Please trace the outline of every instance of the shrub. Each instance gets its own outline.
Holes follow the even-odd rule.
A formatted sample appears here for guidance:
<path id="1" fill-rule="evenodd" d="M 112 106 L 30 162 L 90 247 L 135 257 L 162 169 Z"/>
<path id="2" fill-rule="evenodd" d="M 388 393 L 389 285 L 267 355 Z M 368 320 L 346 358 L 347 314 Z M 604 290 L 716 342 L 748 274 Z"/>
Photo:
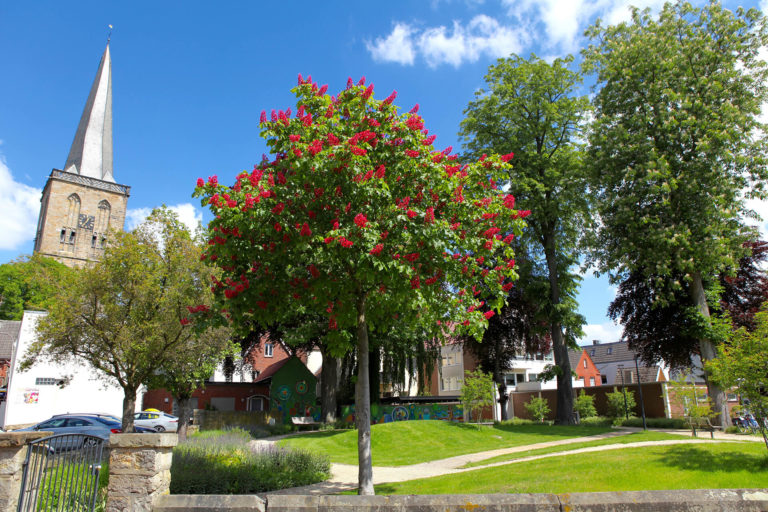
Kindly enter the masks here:
<path id="1" fill-rule="evenodd" d="M 738 427 L 733 425 L 731 426 L 730 426 L 725 429 L 725 433 L 732 434 L 739 434 L 741 433 Z"/>
<path id="2" fill-rule="evenodd" d="M 615 420 L 622 418 L 632 413 L 635 408 L 636 404 L 634 396 L 634 392 L 626 389 L 624 392 L 618 391 L 615 386 L 613 393 L 607 393 L 607 415 Z"/>
<path id="3" fill-rule="evenodd" d="M 612 419 L 607 417 L 601 416 L 594 416 L 592 417 L 584 418 L 580 420 L 580 424 L 584 426 L 593 426 L 606 427 L 612 425 Z"/>
<path id="4" fill-rule="evenodd" d="M 171 494 L 249 494 L 311 484 L 327 479 L 330 474 L 330 463 L 327 457 L 300 450 L 270 446 L 262 449 L 253 449 L 249 444 L 251 437 L 247 431 L 237 429 L 226 431 L 206 431 L 190 437 L 188 441 L 176 447 L 173 452 L 170 490 Z"/>
<path id="5" fill-rule="evenodd" d="M 574 410 L 579 413 L 580 420 L 597 416 L 597 412 L 594 403 L 594 397 L 585 393 L 583 389 L 582 389 L 576 399 L 574 405 Z"/>
<path id="6" fill-rule="evenodd" d="M 532 425 L 536 423 L 532 420 L 515 417 L 515 418 L 497 422 L 495 422 L 495 425 L 504 425 L 515 426 L 528 425 Z"/>
<path id="7" fill-rule="evenodd" d="M 529 402 L 525 403 L 524 406 L 529 414 L 535 421 L 539 422 L 543 422 L 545 417 L 550 413 L 550 409 L 546 400 L 540 397 L 532 397 Z"/>

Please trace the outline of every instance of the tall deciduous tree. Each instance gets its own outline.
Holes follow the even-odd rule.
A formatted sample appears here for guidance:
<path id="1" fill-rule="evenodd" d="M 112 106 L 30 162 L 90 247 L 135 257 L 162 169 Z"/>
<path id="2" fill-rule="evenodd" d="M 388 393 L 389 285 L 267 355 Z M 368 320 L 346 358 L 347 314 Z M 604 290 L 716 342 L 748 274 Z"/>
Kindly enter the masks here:
<path id="1" fill-rule="evenodd" d="M 706 276 L 719 275 L 727 266 L 734 268 L 745 236 L 743 226 L 744 198 L 762 195 L 768 175 L 766 171 L 764 127 L 757 119 L 766 96 L 766 64 L 756 54 L 768 41 L 764 20 L 757 10 L 726 10 L 716 1 L 698 9 L 685 2 L 665 4 L 656 20 L 648 11 L 633 10 L 631 22 L 607 27 L 598 22 L 586 32 L 595 42 L 584 53 L 587 69 L 596 72 L 599 89 L 595 98 L 596 116 L 590 135 L 589 161 L 599 204 L 600 228 L 595 245 L 595 259 L 618 281 L 636 271 L 671 282 L 679 275 L 688 283 L 689 303 L 696 308 L 704 324 L 708 324 L 710 315 L 703 282 Z M 723 426 L 728 422 L 723 391 L 711 384 L 709 390 Z M 713 343 L 706 334 L 698 339 L 702 359 L 711 361 L 717 354 Z"/>
<path id="2" fill-rule="evenodd" d="M 51 299 L 55 294 L 55 287 L 53 283 L 62 281 L 66 275 L 76 272 L 53 259 L 38 255 L 34 255 L 30 257 L 24 257 L 12 262 L 0 265 L 0 319 L 9 320 L 21 320 L 24 310 L 47 310 Z"/>
<path id="3" fill-rule="evenodd" d="M 38 323 L 38 339 L 31 347 L 23 364 L 26 368 L 40 358 L 63 363 L 74 360 L 84 362 L 102 374 L 106 380 L 117 384 L 124 390 L 123 409 L 123 431 L 132 433 L 136 394 L 141 385 L 148 382 L 176 357 L 186 357 L 186 347 L 205 334 L 195 330 L 189 306 L 203 314 L 211 298 L 209 287 L 211 271 L 200 258 L 201 250 L 173 213 L 165 208 L 153 212 L 145 222 L 132 232 L 117 232 L 112 243 L 106 249 L 101 261 L 79 271 L 76 279 L 67 280 L 57 291 L 49 307 L 49 315 Z"/>
<path id="4" fill-rule="evenodd" d="M 543 268 L 548 284 L 542 303 L 550 333 L 558 377 L 556 423 L 566 424 L 574 422 L 572 381 L 567 346 L 576 344 L 584 319 L 576 313 L 577 306 L 574 297 L 579 279 L 574 270 L 579 257 L 578 244 L 589 215 L 586 175 L 582 163 L 581 129 L 589 106 L 588 98 L 574 95 L 582 76 L 568 68 L 573 58 L 557 59 L 551 64 L 533 56 L 529 59 L 514 56 L 497 61 L 486 76 L 487 90 L 480 90 L 465 111 L 461 134 L 466 140 L 469 155 L 477 156 L 486 151 L 502 152 L 515 148 L 515 166 L 507 175 L 507 182 L 515 194 L 519 205 L 534 211 L 521 246 L 528 259 Z"/>
<path id="5" fill-rule="evenodd" d="M 436 334 L 447 319 L 458 322 L 462 331 L 480 336 L 492 312 L 485 314 L 479 309 L 484 301 L 496 309 L 501 307 L 509 280 L 515 277 L 513 252 L 502 233 L 520 232 L 523 214 L 514 209 L 513 199 L 496 188 L 508 160 L 495 155 L 462 166 L 449 150 L 435 151 L 417 109 L 402 115 L 393 103 L 395 92 L 383 101 L 373 99 L 373 85 L 347 83 L 348 87 L 332 97 L 310 80 L 298 79 L 296 117 L 290 110 L 261 115 L 262 134 L 276 157 L 239 174 L 230 188 L 220 185 L 216 177 L 198 181 L 197 192 L 215 216 L 210 225 L 213 234 L 206 255 L 223 269 L 224 276 L 213 285 L 233 319 L 270 325 L 304 313 L 324 315 L 329 325 L 325 341 L 332 350 L 344 353 L 352 346 L 350 333 L 354 333 L 358 357 L 356 389 L 360 494 L 373 494 L 370 437 L 369 367 L 369 331 L 385 332 L 395 323 L 415 323 Z"/>
<path id="6" fill-rule="evenodd" d="M 664 279 L 637 269 L 619 284 L 617 293 L 608 310 L 610 316 L 623 325 L 623 339 L 650 365 L 662 360 L 674 368 L 682 368 L 691 366 L 691 356 L 699 353 L 699 340 L 707 330 L 691 301 L 688 289 L 690 285 L 682 276 Z M 708 291 L 708 306 L 718 312 L 727 312 L 735 326 L 751 330 L 755 329 L 754 316 L 764 302 L 768 301 L 768 277 L 762 267 L 768 256 L 768 243 L 761 241 L 751 241 L 744 244 L 747 254 L 740 258 L 738 270 L 732 274 L 722 273 L 718 279 L 704 280 L 704 286 Z"/>

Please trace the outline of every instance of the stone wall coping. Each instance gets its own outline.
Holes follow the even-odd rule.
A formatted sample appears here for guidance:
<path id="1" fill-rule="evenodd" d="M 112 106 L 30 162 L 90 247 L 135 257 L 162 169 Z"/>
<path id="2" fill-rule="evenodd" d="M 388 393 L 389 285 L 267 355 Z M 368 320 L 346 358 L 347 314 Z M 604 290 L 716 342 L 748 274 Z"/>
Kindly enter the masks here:
<path id="1" fill-rule="evenodd" d="M 224 510 L 232 512 L 265 512 L 265 501 L 256 495 L 163 495 L 158 498 L 153 507 L 153 512 L 197 512 L 220 511 Z"/>
<path id="2" fill-rule="evenodd" d="M 327 496 L 307 495 L 267 495 L 266 512 L 323 512 L 340 510 L 371 511 L 406 511 L 415 512 L 481 510 L 488 512 L 560 512 L 566 510 L 570 512 L 614 512 L 620 510 L 624 512 L 718 512 L 733 511 L 762 512 L 768 509 L 768 489 L 712 489 L 657 491 L 608 492 L 590 493 L 454 495 L 425 495 L 381 496 L 331 495 Z M 196 508 L 196 512 L 227 510 L 223 508 Z"/>
<path id="3" fill-rule="evenodd" d="M 109 440 L 110 444 L 110 448 L 172 448 L 176 446 L 178 442 L 178 436 L 174 433 L 122 433 L 118 434 L 111 434 Z"/>
<path id="4" fill-rule="evenodd" d="M 25 431 L 23 432 L 6 432 L 0 433 L 0 448 L 18 447 L 26 445 L 28 442 L 51 436 L 55 433 L 51 431 Z"/>

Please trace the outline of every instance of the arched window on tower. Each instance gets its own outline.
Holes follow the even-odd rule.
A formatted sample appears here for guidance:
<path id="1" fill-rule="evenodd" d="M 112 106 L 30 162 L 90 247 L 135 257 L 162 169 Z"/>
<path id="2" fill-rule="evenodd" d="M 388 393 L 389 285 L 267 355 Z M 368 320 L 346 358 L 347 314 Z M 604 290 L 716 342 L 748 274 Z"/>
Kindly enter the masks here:
<path id="1" fill-rule="evenodd" d="M 69 250 L 74 250 L 74 246 L 77 238 L 77 229 L 81 206 L 81 201 L 79 197 L 75 192 L 68 197 L 68 211 L 65 225 L 62 228 L 60 236 L 60 243 L 67 244 L 71 246 Z"/>
<path id="2" fill-rule="evenodd" d="M 101 200 L 98 205 L 98 211 L 92 241 L 92 248 L 99 249 L 103 249 L 106 242 L 106 238 L 109 228 L 111 209 L 110 203 L 106 200 Z"/>

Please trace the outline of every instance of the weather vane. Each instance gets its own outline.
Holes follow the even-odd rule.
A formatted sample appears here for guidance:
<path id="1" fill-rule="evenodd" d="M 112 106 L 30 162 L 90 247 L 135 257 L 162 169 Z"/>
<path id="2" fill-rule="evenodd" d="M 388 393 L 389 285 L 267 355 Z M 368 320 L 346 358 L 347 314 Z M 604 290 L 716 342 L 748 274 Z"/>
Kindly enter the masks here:
<path id="1" fill-rule="evenodd" d="M 109 44 L 111 39 L 111 35 L 113 27 L 113 25 L 111 24 L 108 25 L 109 29 L 107 44 Z"/>

